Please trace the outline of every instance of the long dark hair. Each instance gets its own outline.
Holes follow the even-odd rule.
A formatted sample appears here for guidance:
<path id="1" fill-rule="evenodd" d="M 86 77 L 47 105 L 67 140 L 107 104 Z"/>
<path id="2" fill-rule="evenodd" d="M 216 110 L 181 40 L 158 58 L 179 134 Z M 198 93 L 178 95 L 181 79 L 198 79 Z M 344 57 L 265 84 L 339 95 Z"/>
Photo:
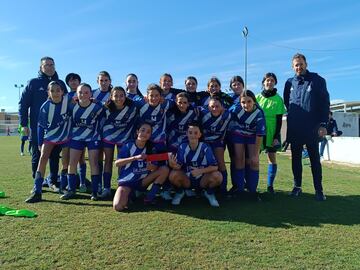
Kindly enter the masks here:
<path id="1" fill-rule="evenodd" d="M 130 106 L 132 104 L 132 100 L 127 97 L 126 96 L 126 92 L 123 87 L 119 86 L 116 86 L 112 88 L 110 94 L 109 99 L 106 101 L 105 106 L 106 107 L 108 108 L 110 112 L 113 112 L 117 110 L 116 106 L 114 102 L 111 98 L 114 92 L 117 91 L 122 91 L 125 97 L 124 107 L 125 106 Z"/>
<path id="2" fill-rule="evenodd" d="M 135 77 L 138 83 L 138 78 L 136 74 L 132 73 L 128 73 L 130 74 L 127 74 L 126 78 L 128 78 L 130 76 Z M 139 89 L 137 84 L 136 92 L 138 96 L 139 95 L 141 97 L 143 97 L 143 95 Z M 126 91 L 128 91 L 128 87 L 126 87 Z"/>

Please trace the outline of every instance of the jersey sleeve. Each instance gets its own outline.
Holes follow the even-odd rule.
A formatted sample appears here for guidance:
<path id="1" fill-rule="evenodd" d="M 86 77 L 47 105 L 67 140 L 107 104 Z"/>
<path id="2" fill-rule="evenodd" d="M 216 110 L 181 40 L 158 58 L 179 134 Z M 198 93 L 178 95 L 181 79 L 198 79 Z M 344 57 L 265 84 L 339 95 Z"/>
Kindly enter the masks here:
<path id="1" fill-rule="evenodd" d="M 177 163 L 181 166 L 183 166 L 185 163 L 185 155 L 184 151 L 185 147 L 185 144 L 183 144 L 179 146 L 177 153 Z"/>
<path id="2" fill-rule="evenodd" d="M 48 122 L 48 115 L 46 110 L 45 107 L 47 103 L 44 103 L 40 109 L 38 121 L 38 125 L 43 128 L 47 128 Z"/>
<path id="3" fill-rule="evenodd" d="M 205 150 L 205 154 L 207 162 L 208 163 L 203 165 L 210 166 L 217 166 L 218 164 L 216 159 L 211 148 L 212 147 L 206 146 Z"/>
<path id="4" fill-rule="evenodd" d="M 129 157 L 130 155 L 129 149 L 127 144 L 126 144 L 122 146 L 119 152 L 117 157 L 118 159 L 125 158 Z"/>
<path id="5" fill-rule="evenodd" d="M 263 111 L 260 111 L 257 118 L 256 129 L 256 135 L 259 136 L 265 136 L 266 134 L 266 128 L 265 119 Z"/>

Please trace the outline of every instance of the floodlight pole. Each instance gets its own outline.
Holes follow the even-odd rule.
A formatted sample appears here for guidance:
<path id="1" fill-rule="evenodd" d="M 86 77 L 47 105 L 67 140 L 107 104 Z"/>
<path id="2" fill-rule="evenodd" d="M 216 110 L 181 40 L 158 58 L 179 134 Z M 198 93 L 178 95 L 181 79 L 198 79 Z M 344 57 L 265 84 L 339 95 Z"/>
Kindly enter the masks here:
<path id="1" fill-rule="evenodd" d="M 15 84 L 14 87 L 17 88 L 18 88 L 19 99 L 20 101 L 20 96 L 21 88 L 25 87 L 24 86 L 23 84 L 18 84 L 20 85 Z"/>
<path id="2" fill-rule="evenodd" d="M 242 31 L 242 33 L 245 39 L 245 74 L 244 78 L 245 80 L 244 84 L 244 89 L 247 90 L 247 40 L 248 32 L 248 28 L 245 26 Z"/>

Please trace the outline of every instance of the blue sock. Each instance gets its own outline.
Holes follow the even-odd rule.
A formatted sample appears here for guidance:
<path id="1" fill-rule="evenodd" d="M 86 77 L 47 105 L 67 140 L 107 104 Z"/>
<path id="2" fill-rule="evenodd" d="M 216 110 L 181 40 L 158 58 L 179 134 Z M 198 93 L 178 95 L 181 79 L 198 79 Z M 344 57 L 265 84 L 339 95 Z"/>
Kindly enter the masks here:
<path id="1" fill-rule="evenodd" d="M 79 169 L 79 175 L 80 185 L 85 185 L 86 173 L 86 163 L 82 164 L 80 164 Z"/>
<path id="2" fill-rule="evenodd" d="M 76 175 L 74 174 L 68 174 L 68 190 L 74 192 L 76 191 Z"/>
<path id="3" fill-rule="evenodd" d="M 163 192 L 164 191 L 170 191 L 172 187 L 172 186 L 169 180 L 167 179 L 162 185 Z"/>
<path id="4" fill-rule="evenodd" d="M 236 180 L 235 169 L 236 169 L 234 164 L 233 163 L 235 162 L 231 162 L 230 167 L 231 180 L 233 188 L 234 187 L 236 187 L 236 183 L 235 178 Z"/>
<path id="5" fill-rule="evenodd" d="M 56 184 L 58 176 L 58 175 L 53 174 L 55 173 L 50 172 L 49 176 L 51 184 Z"/>
<path id="6" fill-rule="evenodd" d="M 102 175 L 103 173 L 103 161 L 98 161 L 99 171 L 99 175 Z"/>
<path id="7" fill-rule="evenodd" d="M 245 169 L 236 169 L 234 170 L 235 180 L 234 178 L 237 187 L 240 192 L 243 192 L 244 190 L 244 177 Z"/>
<path id="8" fill-rule="evenodd" d="M 42 185 L 44 180 L 43 176 L 42 178 L 40 172 L 37 171 L 35 175 L 34 183 L 34 187 L 35 193 L 40 194 L 38 193 L 42 193 Z"/>
<path id="9" fill-rule="evenodd" d="M 67 177 L 68 171 L 69 170 L 65 169 L 61 171 L 60 180 L 60 189 L 62 190 L 66 188 L 67 182 Z"/>
<path id="10" fill-rule="evenodd" d="M 250 168 L 249 173 L 249 178 L 250 178 L 248 182 L 248 188 L 251 193 L 255 193 L 257 189 L 259 178 L 259 171 L 251 170 Z"/>
<path id="11" fill-rule="evenodd" d="M 99 169 L 99 175 L 102 176 L 103 174 L 103 161 L 99 161 L 98 163 Z M 102 188 L 102 177 L 99 178 L 98 186 L 98 190 L 100 190 L 101 192 Z"/>
<path id="12" fill-rule="evenodd" d="M 225 170 L 226 171 L 221 171 L 222 177 L 223 175 L 223 180 L 220 186 L 221 191 L 222 193 L 226 193 L 227 191 L 227 171 Z"/>
<path id="13" fill-rule="evenodd" d="M 269 164 L 268 167 L 268 171 L 267 186 L 273 186 L 273 185 L 275 178 L 277 170 L 277 164 Z"/>
<path id="14" fill-rule="evenodd" d="M 250 180 L 251 176 L 250 177 L 250 172 L 251 170 L 249 165 L 245 165 L 245 173 L 244 178 L 245 178 L 244 182 L 244 186 L 247 190 L 249 188 L 248 186 L 250 185 L 248 184 Z"/>
<path id="15" fill-rule="evenodd" d="M 104 188 L 106 188 L 110 189 L 111 185 L 111 180 L 112 174 L 108 172 L 104 172 L 103 175 L 103 182 Z"/>
<path id="16" fill-rule="evenodd" d="M 149 192 L 147 193 L 146 198 L 149 200 L 153 200 L 158 192 L 159 192 L 160 188 L 160 184 L 156 183 L 153 183 L 151 188 Z"/>
<path id="17" fill-rule="evenodd" d="M 208 188 L 210 187 L 206 188 L 206 192 L 210 195 L 210 194 L 214 194 L 214 188 Z"/>
<path id="18" fill-rule="evenodd" d="M 92 191 L 92 195 L 97 196 L 99 184 L 101 178 L 100 175 L 91 175 L 91 181 Z"/>

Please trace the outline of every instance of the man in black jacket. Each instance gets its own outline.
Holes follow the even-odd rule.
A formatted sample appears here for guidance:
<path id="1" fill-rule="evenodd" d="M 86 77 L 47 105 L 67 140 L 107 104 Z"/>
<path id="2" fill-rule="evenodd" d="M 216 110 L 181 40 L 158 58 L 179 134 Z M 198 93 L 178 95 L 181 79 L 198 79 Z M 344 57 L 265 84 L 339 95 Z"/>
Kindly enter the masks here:
<path id="1" fill-rule="evenodd" d="M 297 197 L 302 193 L 301 185 L 302 183 L 302 153 L 303 145 L 306 145 L 309 155 L 315 191 L 315 199 L 323 202 L 326 198 L 323 193 L 322 182 L 322 172 L 318 144 L 318 138 L 326 135 L 326 123 L 328 119 L 329 107 L 329 95 L 326 86 L 326 80 L 316 73 L 309 72 L 307 69 L 307 64 L 305 56 L 301 54 L 294 54 L 292 61 L 292 67 L 295 72 L 295 76 L 287 80 L 284 90 L 284 102 L 288 112 L 287 121 L 287 141 L 291 144 L 292 162 L 292 169 L 294 177 L 294 187 L 290 195 Z"/>

